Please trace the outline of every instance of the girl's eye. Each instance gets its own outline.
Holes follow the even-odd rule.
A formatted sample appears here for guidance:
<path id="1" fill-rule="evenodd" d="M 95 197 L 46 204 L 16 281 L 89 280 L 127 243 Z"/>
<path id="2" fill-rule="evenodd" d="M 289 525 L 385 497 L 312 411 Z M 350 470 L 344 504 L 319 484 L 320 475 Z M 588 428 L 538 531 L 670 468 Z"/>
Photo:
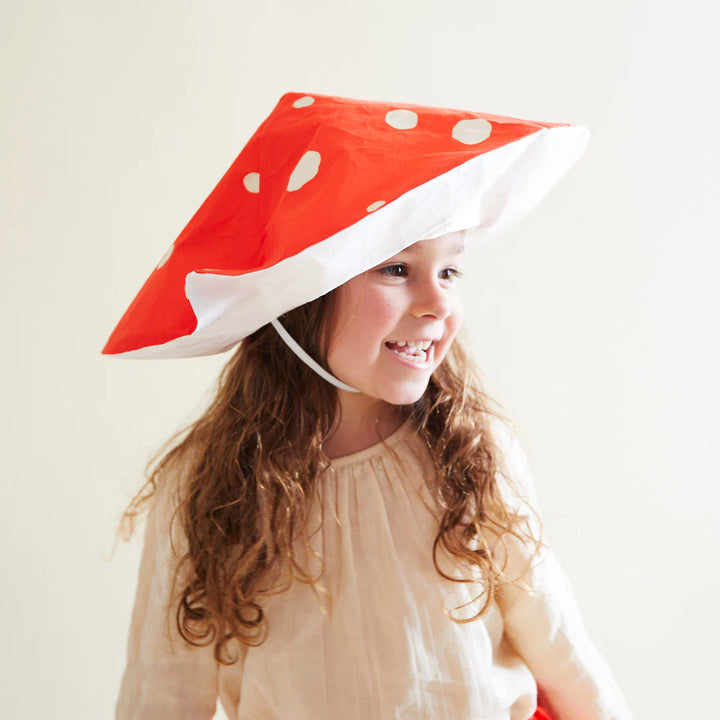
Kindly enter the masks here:
<path id="1" fill-rule="evenodd" d="M 390 277 L 397 278 L 404 277 L 406 274 L 406 269 L 404 265 L 400 263 L 396 263 L 391 265 L 386 266 L 379 269 L 380 272 Z"/>
<path id="2" fill-rule="evenodd" d="M 389 277 L 398 278 L 407 277 L 408 271 L 407 266 L 402 263 L 396 263 L 379 268 L 379 272 Z M 462 272 L 456 268 L 452 267 L 443 269 L 440 273 L 441 280 L 450 280 L 462 277 Z"/>
<path id="3" fill-rule="evenodd" d="M 451 267 L 449 268 L 445 268 L 441 273 L 444 277 L 442 278 L 448 280 L 457 278 L 458 279 L 462 277 L 463 273 L 455 267 Z"/>

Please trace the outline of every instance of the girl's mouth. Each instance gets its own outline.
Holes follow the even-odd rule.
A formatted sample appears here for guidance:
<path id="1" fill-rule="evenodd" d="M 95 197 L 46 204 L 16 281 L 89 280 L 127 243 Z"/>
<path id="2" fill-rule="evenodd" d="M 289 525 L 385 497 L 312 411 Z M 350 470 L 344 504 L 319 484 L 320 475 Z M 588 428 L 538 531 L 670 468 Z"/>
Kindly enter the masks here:
<path id="1" fill-rule="evenodd" d="M 417 366 L 424 366 L 428 364 L 429 360 L 433 353 L 436 340 L 411 340 L 409 341 L 402 340 L 398 341 L 386 342 L 385 345 L 397 358 Z"/>

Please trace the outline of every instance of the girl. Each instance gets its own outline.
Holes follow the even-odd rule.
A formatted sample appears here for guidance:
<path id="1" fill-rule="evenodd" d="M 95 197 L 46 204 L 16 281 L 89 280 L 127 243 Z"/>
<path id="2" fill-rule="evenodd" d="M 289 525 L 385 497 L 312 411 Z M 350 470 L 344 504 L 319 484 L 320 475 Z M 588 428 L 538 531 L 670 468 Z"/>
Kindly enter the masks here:
<path id="1" fill-rule="evenodd" d="M 221 374 L 214 402 L 159 461 L 123 516 L 129 525 L 147 503 L 150 507 L 125 669 L 116 710 L 116 719 L 212 718 L 218 697 L 230 720 L 341 718 L 626 720 L 631 717 L 604 661 L 587 636 L 565 576 L 543 541 L 531 479 L 521 446 L 507 422 L 480 389 L 459 334 L 463 313 L 457 284 L 472 235 L 466 229 L 507 219 L 512 203 L 482 203 L 496 191 L 511 199 L 521 180 L 508 184 L 508 168 L 523 167 L 517 148 L 492 173 L 485 151 L 454 159 L 452 168 L 423 181 L 368 210 L 375 234 L 361 220 L 328 235 L 328 228 L 302 224 L 302 234 L 324 238 L 300 251 L 291 247 L 278 262 L 268 226 L 292 246 L 289 225 L 255 206 L 262 230 L 241 272 L 217 267 L 226 260 L 227 224 L 246 216 L 236 200 L 240 182 L 249 195 L 263 195 L 268 160 L 251 173 L 247 156 L 258 158 L 252 140 L 152 275 L 105 349 L 113 354 L 202 354 L 243 340 Z M 290 195 L 317 176 L 332 148 L 331 130 L 337 130 L 347 156 L 348 122 L 367 148 L 376 117 L 395 130 L 411 130 L 422 117 L 434 139 L 433 118 L 466 123 L 462 132 L 506 131 L 510 120 L 453 111 L 287 94 L 256 136 L 295 158 L 289 165 L 275 155 L 274 173 L 284 178 L 273 207 L 287 211 Z M 146 297 L 173 296 L 173 277 L 182 277 L 197 323 L 187 331 L 178 320 L 163 328 L 141 307 Z M 312 105 L 327 112 L 313 117 L 312 150 L 296 149 L 297 110 Z M 318 264 L 318 257 L 334 259 L 326 276 L 281 269 L 289 262 Z M 190 271 L 199 237 L 214 264 Z M 234 285 L 193 287 L 190 277 L 211 267 L 211 281 Z M 458 222 L 438 223 L 438 210 L 421 195 L 429 192 Z M 254 296 L 252 321 L 233 309 Z M 465 207 L 483 206 L 483 220 L 469 222 Z M 466 172 L 479 156 L 484 163 L 473 185 Z M 340 199 L 343 189 L 330 177 L 323 189 Z M 397 240 L 393 215 L 411 227 Z M 316 218 L 318 189 L 304 200 Z M 458 187 L 483 190 L 457 202 Z M 428 154 L 427 138 L 414 148 Z M 491 222 L 486 207 L 500 208 Z M 408 194 L 417 213 L 408 214 Z"/>

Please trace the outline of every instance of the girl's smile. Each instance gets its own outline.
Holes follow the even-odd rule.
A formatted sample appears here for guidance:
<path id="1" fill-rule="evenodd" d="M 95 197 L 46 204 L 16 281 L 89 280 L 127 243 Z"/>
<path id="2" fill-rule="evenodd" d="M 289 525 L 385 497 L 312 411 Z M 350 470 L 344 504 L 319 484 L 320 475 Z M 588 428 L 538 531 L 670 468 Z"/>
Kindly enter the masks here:
<path id="1" fill-rule="evenodd" d="M 431 365 L 434 354 L 434 348 L 435 340 L 402 340 L 400 341 L 391 341 L 385 343 L 386 347 L 402 362 L 409 363 L 411 367 L 414 367 L 423 369 Z"/>
<path id="2" fill-rule="evenodd" d="M 352 279 L 339 288 L 338 304 L 331 331 L 327 360 L 329 368 L 339 379 L 360 391 L 360 396 L 339 390 L 344 416 L 349 409 L 369 408 L 379 405 L 400 405 L 413 403 L 421 397 L 432 374 L 444 358 L 462 323 L 462 305 L 456 284 L 463 247 L 463 232 L 456 232 L 416 243 L 374 268 Z"/>

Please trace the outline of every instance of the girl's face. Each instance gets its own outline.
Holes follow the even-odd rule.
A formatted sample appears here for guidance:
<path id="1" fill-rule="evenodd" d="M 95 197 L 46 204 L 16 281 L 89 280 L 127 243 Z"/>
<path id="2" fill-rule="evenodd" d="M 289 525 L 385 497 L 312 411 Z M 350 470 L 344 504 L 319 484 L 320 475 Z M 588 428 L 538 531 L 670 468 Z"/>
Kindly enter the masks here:
<path id="1" fill-rule="evenodd" d="M 418 242 L 379 265 L 352 279 L 338 289 L 337 310 L 331 328 L 327 362 L 332 373 L 368 398 L 396 405 L 414 403 L 424 393 L 431 375 L 443 360 L 462 323 L 463 309 L 457 286 L 463 249 L 463 232 L 457 232 Z M 342 397 L 354 394 L 340 391 Z"/>

